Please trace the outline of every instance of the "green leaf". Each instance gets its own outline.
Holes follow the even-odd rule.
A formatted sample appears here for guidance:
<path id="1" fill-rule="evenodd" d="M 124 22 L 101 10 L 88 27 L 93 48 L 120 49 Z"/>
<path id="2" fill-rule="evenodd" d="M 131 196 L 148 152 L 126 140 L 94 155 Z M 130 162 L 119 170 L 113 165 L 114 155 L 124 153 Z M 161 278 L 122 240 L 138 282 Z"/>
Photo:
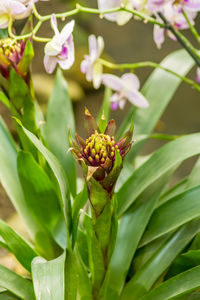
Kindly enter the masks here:
<path id="1" fill-rule="evenodd" d="M 109 279 L 108 283 L 109 287 L 106 299 L 117 299 L 121 292 L 132 260 L 140 239 L 150 218 L 150 217 L 162 191 L 171 176 L 171 172 L 163 176 L 142 193 L 140 198 L 138 200 L 139 203 L 142 199 L 142 203 L 135 208 L 135 207 L 127 212 L 121 219 L 118 231 L 116 244 L 111 260 L 109 274 L 108 272 Z"/>
<path id="2" fill-rule="evenodd" d="M 12 112 L 14 116 L 19 118 L 23 125 L 29 130 L 34 133 L 38 132 L 37 131 L 35 117 L 35 107 L 34 103 L 30 90 L 28 86 L 22 77 L 18 74 L 16 72 L 12 67 L 10 71 L 9 84 L 9 95 L 12 105 Z M 23 109 L 23 112 L 19 110 Z"/>
<path id="3" fill-rule="evenodd" d="M 82 209 L 83 208 L 85 204 L 88 199 L 88 195 L 87 186 L 85 183 L 83 190 L 75 197 L 74 202 L 72 209 L 72 223 L 73 229 L 72 231 L 73 245 L 75 244 L 76 237 L 78 225 L 80 213 L 80 209 Z"/>
<path id="4" fill-rule="evenodd" d="M 119 200 L 119 206 L 118 210 L 119 216 L 126 211 L 126 210 L 144 190 L 147 187 L 161 176 L 172 168 L 179 164 L 186 159 L 190 157 L 200 153 L 200 133 L 184 136 L 174 141 L 168 143 L 158 150 L 141 166 L 137 169 L 135 171 L 132 175 L 124 184 L 118 192 L 117 196 Z M 179 153 L 179 155 L 176 154 Z"/>
<path id="5" fill-rule="evenodd" d="M 167 240 L 143 266 L 130 280 L 125 287 L 122 295 L 121 300 L 138 300 L 151 289 L 152 286 L 169 266 L 175 258 L 185 247 L 200 230 L 200 219 L 191 222 L 185 225 L 179 229 Z"/>
<path id="6" fill-rule="evenodd" d="M 28 280 L 27 280 L 13 272 L 5 267 L 1 265 L 0 266 L 0 286 L 4 288 L 21 299 L 26 300 L 35 300 L 35 298 L 32 283 Z"/>
<path id="7" fill-rule="evenodd" d="M 137 108 L 136 110 L 134 106 L 126 117 L 118 133 L 118 138 L 127 130 L 129 125 L 132 118 L 134 119 L 135 131 L 135 135 L 146 134 L 151 133 L 159 119 L 172 98 L 177 89 L 182 81 L 178 78 L 167 72 L 160 69 L 155 69 L 152 73 L 146 82 L 142 89 L 142 94 L 146 97 L 149 102 L 149 106 L 147 109 Z M 168 68 L 183 76 L 187 74 L 194 65 L 194 62 L 187 52 L 184 50 L 179 50 L 170 54 L 161 62 L 161 66 Z"/>
<path id="8" fill-rule="evenodd" d="M 67 226 L 69 225 L 70 221 L 70 213 L 69 208 L 71 204 L 70 202 L 70 198 L 68 196 L 68 192 L 66 178 L 65 173 L 61 165 L 58 161 L 56 157 L 47 149 L 37 137 L 21 125 L 19 119 L 18 121 L 24 132 L 34 145 L 41 153 L 44 156 L 52 170 L 56 179 L 58 183 L 59 189 L 60 202 L 63 212 Z M 69 239 L 69 232 L 67 232 L 68 240 L 68 245 L 70 248 Z"/>
<path id="9" fill-rule="evenodd" d="M 92 279 L 93 287 L 94 290 L 98 291 L 101 285 L 104 275 L 105 270 L 104 265 L 104 260 L 99 243 L 95 234 L 94 231 L 92 224 L 92 219 L 87 215 L 85 215 L 84 223 L 86 230 L 86 235 L 88 247 L 89 261 L 91 275 Z"/>
<path id="10" fill-rule="evenodd" d="M 200 157 L 195 164 L 189 176 L 187 177 L 176 185 L 174 186 L 163 195 L 159 201 L 159 206 L 166 202 L 170 199 L 181 193 L 198 185 L 199 185 L 200 164 Z"/>
<path id="11" fill-rule="evenodd" d="M 140 246 L 142 246 L 163 235 L 198 217 L 200 217 L 200 204 L 199 200 L 200 194 L 200 186 L 198 186 L 185 192 L 179 195 L 168 201 L 158 208 L 154 212 L 148 225 L 148 228 L 144 235 L 142 240 Z"/>
<path id="12" fill-rule="evenodd" d="M 14 231 L 11 227 L 7 225 L 4 221 L 0 220 L 0 234 L 1 236 L 4 240 L 9 248 L 9 249 L 15 256 L 22 265 L 29 271 L 31 270 L 31 262 L 33 258 L 37 255 L 28 243 Z"/>
<path id="13" fill-rule="evenodd" d="M 65 272 L 65 254 L 64 252 L 61 256 L 55 259 L 50 261 L 46 261 L 46 260 L 40 257 L 37 257 L 33 260 L 32 265 L 32 272 L 34 288 L 35 293 L 36 297 L 37 300 L 57 299 L 61 300 L 65 300 L 64 290 L 65 288 L 65 278 L 64 280 Z M 25 299 L 28 300 L 29 298 Z"/>
<path id="14" fill-rule="evenodd" d="M 3 39 L 8 37 L 8 29 L 6 28 L 4 29 L 0 29 L 0 39 Z"/>
<path id="15" fill-rule="evenodd" d="M 53 185 L 47 175 L 40 166 L 34 159 L 32 155 L 28 152 L 20 151 L 18 153 L 17 162 L 18 172 L 20 180 L 23 190 L 25 198 L 26 203 L 28 207 L 29 211 L 33 218 L 40 227 L 41 228 L 41 232 L 37 234 L 37 247 L 39 251 L 43 254 L 45 258 L 53 258 L 56 253 L 56 248 L 58 248 L 53 240 L 54 232 L 54 228 L 58 221 L 61 216 L 61 210 L 59 204 L 59 199 L 57 195 Z"/>
<path id="16" fill-rule="evenodd" d="M 17 172 L 17 150 L 14 142 L 6 126 L 0 117 L 0 159 L 1 163 L 0 172 L 0 181 L 2 185 L 6 191 L 14 206 L 21 217 L 22 217 L 30 232 L 34 235 L 38 232 L 38 226 L 34 221 L 30 214 L 24 198 L 23 192 L 20 183 Z"/>
<path id="17" fill-rule="evenodd" d="M 5 93 L 1 91 L 0 92 L 0 101 L 9 108 L 10 108 L 10 103 Z"/>
<path id="18" fill-rule="evenodd" d="M 51 233 L 53 230 L 60 216 L 59 200 L 54 189 L 53 185 L 47 175 L 40 166 L 34 159 L 32 155 L 28 152 L 20 151 L 18 153 L 17 162 L 18 172 L 21 183 L 24 193 L 26 202 L 29 209 L 34 219 L 44 228 Z"/>
<path id="19" fill-rule="evenodd" d="M 165 279 L 168 279 L 180 273 L 197 266 L 198 265 L 200 265 L 200 250 L 189 250 L 189 251 L 178 256 L 170 267 L 165 277 Z"/>
<path id="20" fill-rule="evenodd" d="M 76 255 L 76 259 L 78 275 L 78 287 L 79 299 L 82 300 L 92 300 L 92 287 L 91 280 L 90 280 L 88 272 L 82 261 L 81 257 L 78 250 L 78 247 L 76 247 L 75 250 Z"/>
<path id="21" fill-rule="evenodd" d="M 66 152 L 69 148 L 68 137 L 68 129 L 70 128 L 71 133 L 74 135 L 75 131 L 75 127 L 74 114 L 72 106 L 68 93 L 68 88 L 65 80 L 60 70 L 58 69 L 56 77 L 55 84 L 48 106 L 47 115 L 47 120 L 44 126 L 46 140 L 49 147 L 51 151 L 55 155 L 62 165 L 66 173 L 69 184 L 70 190 L 72 193 L 74 197 L 76 193 L 76 163 L 72 156 L 70 152 Z"/>
<path id="22" fill-rule="evenodd" d="M 26 43 L 24 53 L 22 58 L 17 66 L 17 70 L 18 70 L 20 74 L 26 75 L 29 70 L 31 62 L 32 62 L 34 56 L 34 52 L 32 44 L 29 39 Z"/>
<path id="23" fill-rule="evenodd" d="M 162 284 L 160 285 L 145 296 L 142 300 L 153 300 L 168 299 L 180 295 L 182 295 L 200 287 L 200 279 L 199 281 L 200 275 L 200 266 L 196 266 L 198 267 L 193 268 L 174 277 L 166 281 Z"/>
<path id="24" fill-rule="evenodd" d="M 5 292 L 1 292 L 0 295 L 0 300 L 18 300 L 19 299 L 17 296 L 17 299 L 15 295 L 14 297 L 11 293 L 4 291 Z"/>

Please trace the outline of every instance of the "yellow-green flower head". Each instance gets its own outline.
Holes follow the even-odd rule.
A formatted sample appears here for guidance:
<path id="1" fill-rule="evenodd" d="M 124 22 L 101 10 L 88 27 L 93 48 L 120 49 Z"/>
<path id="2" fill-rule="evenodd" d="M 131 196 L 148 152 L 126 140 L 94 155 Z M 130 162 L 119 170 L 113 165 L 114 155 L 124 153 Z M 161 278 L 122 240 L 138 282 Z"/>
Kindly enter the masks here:
<path id="1" fill-rule="evenodd" d="M 85 126 L 87 130 L 88 136 L 87 140 L 82 139 L 77 133 L 76 136 L 76 142 L 72 140 L 70 135 L 71 152 L 74 156 L 78 160 L 86 165 L 88 169 L 87 180 L 93 176 L 96 180 L 101 181 L 101 183 L 107 190 L 107 184 L 105 180 L 109 181 L 109 190 L 112 188 L 118 176 L 122 166 L 122 160 L 124 156 L 128 153 L 131 147 L 132 143 L 133 128 L 130 129 L 121 139 L 116 142 L 114 137 L 116 126 L 114 120 L 109 121 L 108 125 L 103 117 L 100 122 L 105 126 L 98 126 L 95 120 L 88 110 L 87 108 L 85 111 Z M 112 180 L 110 181 L 108 180 L 111 173 Z M 117 173 L 113 170 L 117 169 Z M 116 168 L 116 164 L 118 164 L 117 168 Z"/>
<path id="2" fill-rule="evenodd" d="M 14 68 L 17 72 L 17 66 L 21 60 L 24 54 L 25 46 L 25 42 L 23 41 L 13 41 L 12 39 L 8 38 L 4 39 L 1 39 L 0 42 L 0 70 L 3 76 L 7 78 L 8 78 L 9 74 L 9 70 L 10 66 L 14 67 Z"/>
<path id="3" fill-rule="evenodd" d="M 118 146 L 115 142 L 115 141 L 114 137 L 109 137 L 111 136 L 102 133 L 98 133 L 97 129 L 96 131 L 95 129 L 95 133 L 90 136 L 86 141 L 85 143 L 85 147 L 81 149 L 82 151 L 82 155 L 88 160 L 90 165 L 96 166 L 100 166 L 104 164 L 107 158 L 108 159 L 114 162 L 115 156 L 115 150 L 119 151 Z"/>

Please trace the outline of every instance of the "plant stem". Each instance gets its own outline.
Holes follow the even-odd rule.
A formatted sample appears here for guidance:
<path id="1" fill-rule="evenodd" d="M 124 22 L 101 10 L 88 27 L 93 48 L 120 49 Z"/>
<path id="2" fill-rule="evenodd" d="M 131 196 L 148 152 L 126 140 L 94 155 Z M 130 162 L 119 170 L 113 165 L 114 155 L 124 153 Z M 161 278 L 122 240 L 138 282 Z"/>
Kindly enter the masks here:
<path id="1" fill-rule="evenodd" d="M 185 37 L 185 36 L 175 29 L 172 25 L 168 23 L 165 17 L 159 12 L 158 14 L 163 21 L 166 26 L 167 29 L 173 33 L 173 34 L 179 42 L 185 49 L 193 59 L 198 66 L 200 67 L 200 56 L 197 52 L 197 51 Z"/>
<path id="2" fill-rule="evenodd" d="M 185 11 L 183 9 L 183 12 L 182 12 L 186 20 L 193 35 L 199 44 L 200 44 L 200 37 L 196 29 L 192 24 L 189 19 Z"/>
<path id="3" fill-rule="evenodd" d="M 149 67 L 162 69 L 162 70 L 167 72 L 177 77 L 186 83 L 190 85 L 198 91 L 200 92 L 200 85 L 194 81 L 190 79 L 180 75 L 172 70 L 161 66 L 161 65 L 154 62 L 148 61 L 134 63 L 116 64 L 109 62 L 103 59 L 99 59 L 99 60 L 102 64 L 103 65 L 111 69 L 116 69 L 120 70 L 129 69 L 133 70 L 138 68 Z"/>

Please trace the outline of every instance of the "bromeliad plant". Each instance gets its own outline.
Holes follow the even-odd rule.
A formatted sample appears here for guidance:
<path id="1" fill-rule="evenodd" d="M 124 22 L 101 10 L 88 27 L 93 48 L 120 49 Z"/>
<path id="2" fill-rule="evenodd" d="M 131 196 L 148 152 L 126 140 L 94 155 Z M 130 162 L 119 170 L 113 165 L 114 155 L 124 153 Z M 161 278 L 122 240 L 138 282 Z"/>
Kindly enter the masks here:
<path id="1" fill-rule="evenodd" d="M 116 5 L 108 1 L 98 1 L 99 9 L 86 8 L 79 5 L 73 10 L 62 14 L 41 17 L 36 8 L 35 1 L 7 0 L 0 3 L 0 27 L 9 29 L 1 31 L 2 37 L 0 44 L 0 99 L 8 108 L 12 114 L 17 134 L 17 142 L 13 139 L 2 118 L 0 120 L 0 181 L 26 226 L 30 236 L 29 240 L 24 239 L 5 222 L 0 219 L 0 246 L 11 252 L 26 270 L 26 277 L 22 277 L 0 264 L 0 299 L 49 300 L 101 300 L 141 300 L 198 299 L 200 284 L 200 246 L 199 242 L 200 222 L 200 162 L 198 158 L 190 174 L 172 187 L 168 185 L 176 169 L 187 159 L 200 154 L 200 133 L 196 133 L 179 136 L 152 133 L 156 124 L 182 81 L 199 90 L 199 84 L 185 76 L 195 64 L 199 67 L 199 52 L 185 38 L 179 30 L 185 28 L 185 20 L 193 35 L 197 37 L 194 20 L 199 7 L 198 1 L 118 1 Z M 163 27 L 172 38 L 172 32 L 185 49 L 180 50 L 168 55 L 160 65 L 150 62 L 117 65 L 100 58 L 104 45 L 102 37 L 97 38 L 92 34 L 89 38 L 89 54 L 85 56 L 80 69 L 97 89 L 102 84 L 106 86 L 104 100 L 96 121 L 87 109 L 85 109 L 85 125 L 88 136 L 85 141 L 75 131 L 74 113 L 68 93 L 68 88 L 61 71 L 57 71 L 54 88 L 48 104 L 47 113 L 44 117 L 35 98 L 30 69 L 30 64 L 34 56 L 32 40 L 46 43 L 45 49 L 44 64 L 47 72 L 52 73 L 57 64 L 64 69 L 69 68 L 74 62 L 73 21 L 68 23 L 59 31 L 56 19 L 70 16 L 79 12 L 96 13 L 121 25 L 130 20 L 133 15 L 150 22 L 161 29 L 160 42 L 156 34 L 156 42 L 162 44 Z M 128 69 L 133 70 L 139 67 L 150 66 L 156 68 L 140 92 L 138 79 L 135 74 L 127 73 L 119 77 L 112 74 L 103 74 L 103 66 L 113 69 Z M 110 109 L 123 108 L 127 100 L 135 105 L 126 116 L 116 134 L 114 120 L 109 121 Z M 141 160 L 141 150 L 148 139 L 160 139 L 166 141 L 165 145 Z M 25 27 L 23 35 L 14 35 L 13 21 L 30 15 L 34 15 L 38 23 L 32 28 L 30 17 Z M 50 19 L 55 34 L 52 39 L 42 38 L 36 35 L 41 25 Z M 83 178 L 78 178 L 76 170 L 76 159 L 83 169 Z M 178 28 L 177 18 L 182 22 Z M 134 119 L 134 144 L 133 141 L 133 123 Z M 195 12 L 188 15 L 187 10 Z"/>

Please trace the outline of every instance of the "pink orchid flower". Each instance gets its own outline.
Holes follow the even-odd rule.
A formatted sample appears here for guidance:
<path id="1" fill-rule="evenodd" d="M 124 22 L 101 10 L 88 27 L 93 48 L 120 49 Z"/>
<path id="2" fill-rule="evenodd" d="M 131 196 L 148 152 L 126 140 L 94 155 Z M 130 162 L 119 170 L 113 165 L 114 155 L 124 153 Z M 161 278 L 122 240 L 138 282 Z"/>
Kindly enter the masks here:
<path id="1" fill-rule="evenodd" d="M 163 15 L 166 19 L 175 29 L 179 30 L 183 30 L 188 28 L 189 26 L 187 21 L 182 13 L 182 9 L 177 5 L 172 5 L 172 3 L 165 3 L 160 9 Z M 164 37 L 165 29 L 157 25 L 154 25 L 154 30 L 153 32 L 154 40 L 156 43 L 158 48 L 161 48 L 162 43 L 163 43 L 165 38 Z M 195 19 L 197 13 L 193 11 L 190 11 L 185 8 L 186 9 L 184 9 L 192 25 L 194 25 L 194 17 Z M 167 34 L 171 39 L 176 40 L 175 36 L 169 31 L 167 29 Z M 162 22 L 158 15 L 157 17 L 158 21 Z"/>
<path id="2" fill-rule="evenodd" d="M 52 73 L 56 67 L 57 64 L 59 64 L 61 68 L 65 70 L 70 68 L 74 62 L 75 57 L 74 52 L 74 46 L 72 33 L 74 28 L 74 24 L 75 24 L 74 20 L 70 21 L 69 23 L 65 25 L 61 32 L 58 31 L 57 24 L 56 16 L 53 13 L 51 20 L 51 24 L 55 34 L 51 41 L 46 44 L 45 48 L 44 65 L 47 72 L 48 73 Z"/>
<path id="3" fill-rule="evenodd" d="M 115 8 L 118 8 L 122 5 L 126 6 L 127 8 L 131 9 L 133 8 L 133 4 L 132 1 L 134 0 L 98 0 L 98 6 L 99 10 L 103 11 Z M 115 22 L 119 25 L 123 25 L 127 23 L 132 17 L 132 14 L 127 12 L 121 11 L 120 12 L 105 14 L 104 16 L 107 20 Z"/>
<path id="4" fill-rule="evenodd" d="M 196 79 L 196 82 L 200 84 L 200 68 L 197 68 L 196 76 L 195 81 Z"/>
<path id="5" fill-rule="evenodd" d="M 110 74 L 104 74 L 102 77 L 102 83 L 116 92 L 110 98 L 112 110 L 116 110 L 119 106 L 122 110 L 123 109 L 127 100 L 134 105 L 143 108 L 147 108 L 149 105 L 145 97 L 138 91 L 140 86 L 139 80 L 137 76 L 134 74 L 130 73 L 126 73 L 120 78 L 114 75 Z"/>
<path id="6" fill-rule="evenodd" d="M 26 17 L 29 13 L 27 10 L 27 7 L 23 4 L 16 0 L 1 0 L 0 3 L 0 28 L 7 28 L 9 24 L 10 19 L 14 20 L 17 19 L 22 19 Z"/>
<path id="7" fill-rule="evenodd" d="M 104 41 L 102 37 L 98 35 L 97 39 L 94 35 L 90 35 L 88 40 L 89 42 L 89 54 L 84 56 L 84 59 L 81 64 L 81 72 L 85 74 L 86 74 L 86 78 L 89 82 L 93 81 L 93 84 L 94 88 L 98 89 L 100 87 L 101 83 L 103 68 L 102 64 L 98 61 L 98 60 L 102 53 L 104 48 Z"/>

